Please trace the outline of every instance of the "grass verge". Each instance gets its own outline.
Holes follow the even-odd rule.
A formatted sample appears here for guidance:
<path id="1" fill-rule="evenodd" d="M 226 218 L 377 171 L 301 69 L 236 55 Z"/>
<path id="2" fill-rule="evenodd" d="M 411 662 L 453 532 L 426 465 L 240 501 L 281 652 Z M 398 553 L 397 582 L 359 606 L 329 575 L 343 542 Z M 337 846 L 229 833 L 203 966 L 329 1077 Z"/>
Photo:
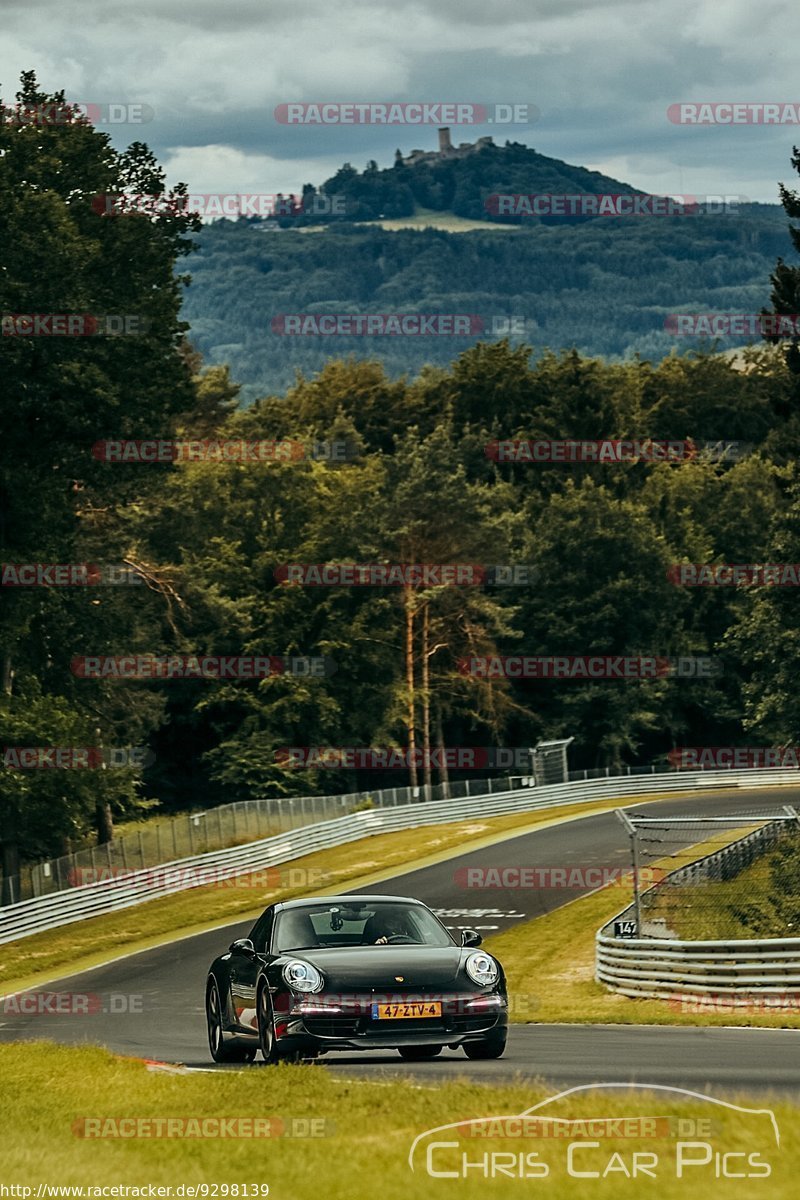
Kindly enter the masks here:
<path id="1" fill-rule="evenodd" d="M 794 1028 L 800 1026 L 800 1012 L 796 1009 L 780 1013 L 738 1012 L 720 1003 L 706 1010 L 693 1001 L 634 999 L 610 991 L 594 980 L 596 932 L 630 902 L 630 888 L 612 884 L 552 912 L 488 938 L 484 946 L 501 960 L 508 978 L 509 993 L 515 1001 L 511 1019 L 520 1022 L 590 1024 L 594 1023 L 735 1026 Z M 742 829 L 714 837 L 695 847 L 697 858 L 742 835 Z M 653 865 L 671 869 L 669 859 Z"/>
<path id="2" fill-rule="evenodd" d="M 0 1046 L 0 1070 L 7 1115 L 3 1133 L 3 1184 L 30 1187 L 35 1198 L 38 1185 L 129 1188 L 166 1187 L 218 1185 L 217 1196 L 256 1196 L 265 1183 L 274 1199 L 413 1200 L 434 1194 L 442 1200 L 482 1200 L 489 1194 L 527 1195 L 538 1182 L 554 1200 L 610 1200 L 621 1195 L 685 1200 L 688 1184 L 703 1187 L 703 1196 L 745 1200 L 777 1200 L 794 1195 L 800 1163 L 800 1132 L 796 1108 L 784 1100 L 771 1103 L 731 1097 L 732 1102 L 761 1112 L 744 1112 L 672 1093 L 629 1090 L 603 1095 L 584 1093 L 559 1100 L 542 1112 L 565 1119 L 634 1116 L 661 1119 L 654 1136 L 620 1137 L 570 1129 L 570 1137 L 476 1137 L 448 1128 L 424 1140 L 415 1152 L 413 1173 L 407 1157 L 418 1135 L 452 1123 L 522 1113 L 553 1093 L 541 1085 L 515 1082 L 495 1088 L 476 1081 L 446 1079 L 431 1088 L 393 1077 L 392 1083 L 338 1077 L 314 1065 L 175 1075 L 149 1073 L 143 1063 L 96 1049 L 30 1043 Z M 210 1136 L 218 1119 L 278 1118 L 285 1133 L 265 1139 Z M 195 1136 L 153 1137 L 153 1118 L 195 1119 Z M 460 1178 L 432 1178 L 426 1168 L 426 1149 L 433 1140 L 457 1143 L 431 1152 L 433 1170 L 456 1171 Z M 650 1174 L 631 1179 L 634 1152 L 644 1153 Z M 527 1176 L 489 1174 L 501 1153 L 505 1171 L 517 1171 L 521 1155 Z M 305 1120 L 316 1122 L 317 1137 L 286 1136 Z M 719 1178 L 720 1158 L 727 1152 L 735 1152 L 726 1169 L 745 1178 Z M 711 1122 L 701 1137 L 686 1135 L 698 1119 Z M 696 1162 L 676 1177 L 680 1154 Z M 568 1168 L 568 1143 L 581 1142 L 574 1151 L 571 1175 Z M 140 1118 L 150 1124 L 117 1125 L 121 1118 Z M 781 1135 L 778 1148 L 770 1111 Z M 577 1172 L 598 1172 L 598 1177 L 576 1176 Z M 464 1178 L 463 1154 L 471 1165 Z M 106 1136 L 85 1137 L 87 1129 Z"/>

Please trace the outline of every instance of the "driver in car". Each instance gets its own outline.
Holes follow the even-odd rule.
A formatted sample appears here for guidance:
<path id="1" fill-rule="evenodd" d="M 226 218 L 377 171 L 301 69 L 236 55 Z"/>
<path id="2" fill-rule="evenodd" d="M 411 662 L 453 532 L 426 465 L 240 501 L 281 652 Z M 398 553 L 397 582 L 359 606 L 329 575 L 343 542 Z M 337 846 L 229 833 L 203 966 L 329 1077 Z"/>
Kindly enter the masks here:
<path id="1" fill-rule="evenodd" d="M 371 918 L 365 931 L 365 939 L 366 944 L 384 945 L 388 943 L 392 937 L 401 937 L 416 940 L 404 915 L 396 910 L 390 910 L 380 915 L 376 914 Z M 379 933 L 378 937 L 373 939 L 374 933 Z"/>

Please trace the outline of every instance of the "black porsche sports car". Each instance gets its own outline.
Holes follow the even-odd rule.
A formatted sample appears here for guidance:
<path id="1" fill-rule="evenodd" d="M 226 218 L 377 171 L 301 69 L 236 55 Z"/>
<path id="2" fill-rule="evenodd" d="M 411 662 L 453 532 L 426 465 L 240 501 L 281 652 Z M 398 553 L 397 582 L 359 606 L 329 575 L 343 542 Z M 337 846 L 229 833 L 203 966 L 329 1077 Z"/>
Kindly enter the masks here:
<path id="1" fill-rule="evenodd" d="M 482 939 L 476 931 L 464 930 L 459 944 L 425 904 L 406 897 L 345 895 L 325 898 L 293 900 L 268 906 L 246 938 L 237 940 L 211 964 L 206 987 L 206 1008 L 210 1051 L 215 1062 L 251 1062 L 259 1048 L 268 1064 L 283 1058 L 314 1057 L 332 1050 L 397 1049 L 403 1058 L 413 1060 L 433 1058 L 445 1047 L 462 1047 L 470 1059 L 494 1059 L 503 1055 L 507 1039 L 508 1005 L 503 967 L 489 954 L 477 949 Z"/>

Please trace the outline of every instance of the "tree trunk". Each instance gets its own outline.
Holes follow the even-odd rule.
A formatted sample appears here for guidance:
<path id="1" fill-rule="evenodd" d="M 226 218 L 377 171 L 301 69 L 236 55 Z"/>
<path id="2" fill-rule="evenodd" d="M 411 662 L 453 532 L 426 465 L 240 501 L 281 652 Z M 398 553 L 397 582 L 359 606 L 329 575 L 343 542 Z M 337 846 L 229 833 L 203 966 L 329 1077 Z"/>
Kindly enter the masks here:
<path id="1" fill-rule="evenodd" d="M 412 788 L 418 788 L 418 775 L 416 761 L 415 704 L 414 649 L 413 640 L 415 611 L 413 605 L 413 599 L 411 591 L 407 588 L 405 596 L 405 645 L 406 667 L 407 703 L 407 742 L 408 746 L 410 783 Z"/>
<path id="2" fill-rule="evenodd" d="M 113 817 L 110 804 L 108 800 L 98 798 L 95 811 L 95 825 L 98 845 L 102 845 L 113 841 L 114 835 Z"/>
<path id="3" fill-rule="evenodd" d="M 8 813 L 2 833 L 2 845 L 0 851 L 0 861 L 2 865 L 2 888 L 0 892 L 0 903 L 5 905 L 19 901 L 21 897 L 19 893 L 20 879 L 20 864 L 19 847 L 17 836 L 16 814 L 12 811 Z"/>
<path id="4" fill-rule="evenodd" d="M 430 707 L 429 632 L 430 628 L 429 619 L 429 604 L 425 603 L 423 610 L 422 643 L 422 712 L 423 724 L 422 728 L 423 744 L 423 776 L 426 800 L 430 800 L 432 796 L 430 720 Z"/>
<path id="5" fill-rule="evenodd" d="M 4 655 L 2 661 L 2 679 L 0 685 L 4 694 L 9 696 L 12 695 L 14 672 L 12 666 L 12 661 L 10 655 Z"/>
<path id="6" fill-rule="evenodd" d="M 104 845 L 113 841 L 114 835 L 113 820 L 110 803 L 107 799 L 103 797 L 101 784 L 95 807 L 95 827 L 98 845 Z M 101 766 L 101 777 L 106 768 L 105 758 L 103 758 L 102 729 L 98 726 L 95 731 L 97 750 L 103 760 Z"/>
<path id="7" fill-rule="evenodd" d="M 442 792 L 442 799 L 450 799 L 449 780 L 449 773 L 446 758 L 442 723 L 441 710 L 437 704 L 436 711 L 436 733 L 437 747 L 440 757 L 439 773 Z"/>

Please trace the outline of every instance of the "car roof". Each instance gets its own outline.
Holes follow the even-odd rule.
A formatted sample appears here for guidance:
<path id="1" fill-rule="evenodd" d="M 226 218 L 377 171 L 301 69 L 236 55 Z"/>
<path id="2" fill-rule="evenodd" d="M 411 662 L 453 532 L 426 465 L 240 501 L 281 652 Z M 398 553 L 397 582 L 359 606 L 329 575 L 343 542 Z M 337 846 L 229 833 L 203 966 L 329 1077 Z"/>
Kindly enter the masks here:
<path id="1" fill-rule="evenodd" d="M 394 902 L 423 907 L 428 907 L 421 901 L 413 897 L 378 894 L 367 895 L 361 894 L 335 894 L 328 896 L 320 896 L 294 899 L 278 902 L 274 906 L 276 911 L 286 909 L 338 902 L 350 904 L 356 903 L 363 904 L 373 904 L 377 902 Z"/>

